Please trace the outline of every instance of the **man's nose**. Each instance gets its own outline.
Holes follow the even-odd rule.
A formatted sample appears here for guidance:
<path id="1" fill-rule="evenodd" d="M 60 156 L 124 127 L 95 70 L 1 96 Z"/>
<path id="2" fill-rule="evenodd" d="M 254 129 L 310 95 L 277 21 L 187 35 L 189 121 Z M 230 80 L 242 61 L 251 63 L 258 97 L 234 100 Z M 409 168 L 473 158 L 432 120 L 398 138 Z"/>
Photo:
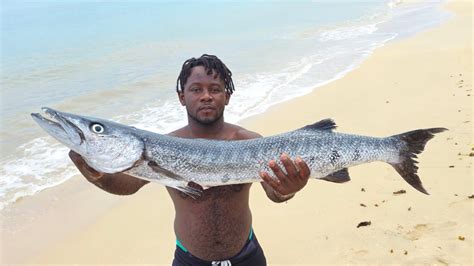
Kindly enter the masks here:
<path id="1" fill-rule="evenodd" d="M 211 93 L 207 90 L 203 90 L 203 92 L 201 96 L 201 101 L 212 101 L 213 99 L 213 97 Z"/>

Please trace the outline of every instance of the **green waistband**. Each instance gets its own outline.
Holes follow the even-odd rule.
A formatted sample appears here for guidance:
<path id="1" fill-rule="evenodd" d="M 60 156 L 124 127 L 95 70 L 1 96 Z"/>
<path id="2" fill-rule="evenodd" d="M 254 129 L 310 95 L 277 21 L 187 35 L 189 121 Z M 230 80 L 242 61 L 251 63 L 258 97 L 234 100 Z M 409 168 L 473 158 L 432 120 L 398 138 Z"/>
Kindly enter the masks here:
<path id="1" fill-rule="evenodd" d="M 189 252 L 188 251 L 183 245 L 177 237 L 176 239 L 176 244 L 179 248 L 185 252 Z"/>
<path id="2" fill-rule="evenodd" d="M 185 252 L 189 252 L 188 251 L 180 241 L 177 237 L 176 239 L 176 244 L 179 248 Z M 253 236 L 253 228 L 251 228 L 249 234 L 248 240 L 252 240 Z"/>

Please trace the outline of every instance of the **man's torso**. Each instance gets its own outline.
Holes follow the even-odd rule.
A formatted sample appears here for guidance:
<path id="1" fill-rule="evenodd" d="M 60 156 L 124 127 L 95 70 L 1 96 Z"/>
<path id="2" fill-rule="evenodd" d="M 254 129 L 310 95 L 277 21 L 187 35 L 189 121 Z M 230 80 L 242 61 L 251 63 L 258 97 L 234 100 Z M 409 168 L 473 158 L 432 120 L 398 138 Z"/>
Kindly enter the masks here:
<path id="1" fill-rule="evenodd" d="M 205 190 L 199 199 L 193 199 L 178 191 L 172 188 L 167 188 L 175 207 L 176 213 L 174 226 L 176 235 L 179 240 L 191 254 L 205 260 L 217 260 L 231 257 L 239 252 L 246 242 L 250 232 L 252 219 L 249 204 L 249 191 L 252 184 L 242 184 L 240 185 L 232 185 L 213 187 Z M 257 137 L 259 135 L 236 126 L 228 124 L 226 130 L 220 135 L 211 137 L 214 139 L 228 140 L 247 139 Z M 190 138 L 194 137 L 184 128 L 170 134 L 179 137 Z"/>

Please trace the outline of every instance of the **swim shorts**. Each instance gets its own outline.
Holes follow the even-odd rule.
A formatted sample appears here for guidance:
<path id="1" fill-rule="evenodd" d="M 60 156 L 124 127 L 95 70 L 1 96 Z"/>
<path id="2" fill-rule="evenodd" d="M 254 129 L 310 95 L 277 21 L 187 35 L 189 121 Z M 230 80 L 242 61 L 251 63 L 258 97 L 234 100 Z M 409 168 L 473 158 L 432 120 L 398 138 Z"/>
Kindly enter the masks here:
<path id="1" fill-rule="evenodd" d="M 196 257 L 189 252 L 181 245 L 176 245 L 175 255 L 172 266 L 199 266 L 210 265 L 229 266 L 233 265 L 244 266 L 266 266 L 266 259 L 264 255 L 263 251 L 256 238 L 255 234 L 251 233 L 249 238 L 244 246 L 240 252 L 234 256 L 225 260 L 217 261 L 206 261 Z"/>

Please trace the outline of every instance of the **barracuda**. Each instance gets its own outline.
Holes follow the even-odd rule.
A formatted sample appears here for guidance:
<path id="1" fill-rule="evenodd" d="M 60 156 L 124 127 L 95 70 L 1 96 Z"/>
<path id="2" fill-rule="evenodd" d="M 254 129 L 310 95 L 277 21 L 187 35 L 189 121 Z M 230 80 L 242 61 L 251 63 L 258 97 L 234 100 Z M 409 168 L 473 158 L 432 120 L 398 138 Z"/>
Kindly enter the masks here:
<path id="1" fill-rule="evenodd" d="M 157 182 L 177 189 L 195 198 L 200 196 L 203 190 L 189 185 L 192 181 L 205 189 L 209 187 L 242 183 L 261 182 L 259 171 L 271 172 L 267 164 L 271 160 L 278 160 L 281 153 L 285 152 L 292 157 L 299 156 L 310 166 L 312 178 L 341 183 L 349 181 L 348 167 L 375 161 L 382 161 L 388 163 L 412 186 L 420 192 L 427 194 L 417 173 L 417 155 L 423 151 L 426 144 L 435 134 L 447 130 L 443 128 L 420 129 L 389 137 L 381 138 L 353 135 L 333 132 L 336 126 L 332 120 L 326 119 L 293 131 L 273 136 L 249 140 L 227 141 L 200 139 L 187 139 L 154 133 L 106 120 L 61 112 L 48 108 L 42 108 L 50 120 L 37 113 L 31 114 L 34 120 L 49 134 L 60 142 L 81 155 L 88 164 L 97 171 L 108 173 L 122 172 L 141 179 Z"/>

